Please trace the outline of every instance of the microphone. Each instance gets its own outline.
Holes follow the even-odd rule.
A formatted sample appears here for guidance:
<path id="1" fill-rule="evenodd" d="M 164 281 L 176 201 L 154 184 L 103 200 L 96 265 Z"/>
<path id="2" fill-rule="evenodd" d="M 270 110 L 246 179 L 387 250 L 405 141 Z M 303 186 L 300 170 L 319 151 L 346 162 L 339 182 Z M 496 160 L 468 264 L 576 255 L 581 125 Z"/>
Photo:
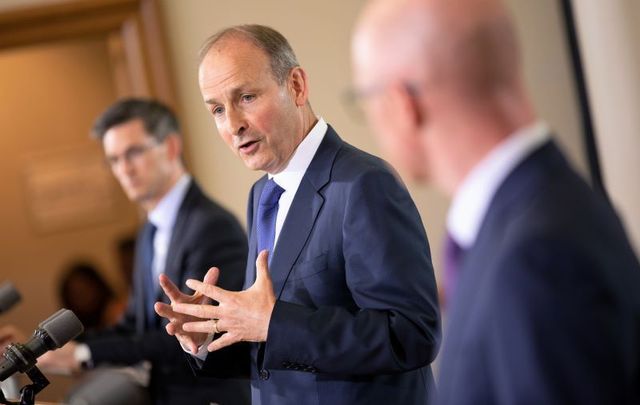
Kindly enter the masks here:
<path id="1" fill-rule="evenodd" d="M 67 309 L 61 309 L 40 324 L 29 341 L 23 345 L 21 344 L 10 344 L 3 355 L 0 359 L 0 381 L 3 381 L 18 371 L 23 373 L 29 370 L 35 366 L 38 357 L 50 350 L 54 350 L 63 346 L 69 341 L 83 332 L 84 328 L 81 322 L 73 312 Z"/>
<path id="2" fill-rule="evenodd" d="M 12 283 L 7 281 L 0 285 L 0 314 L 4 313 L 10 309 L 21 300 L 21 295 L 13 285 Z"/>

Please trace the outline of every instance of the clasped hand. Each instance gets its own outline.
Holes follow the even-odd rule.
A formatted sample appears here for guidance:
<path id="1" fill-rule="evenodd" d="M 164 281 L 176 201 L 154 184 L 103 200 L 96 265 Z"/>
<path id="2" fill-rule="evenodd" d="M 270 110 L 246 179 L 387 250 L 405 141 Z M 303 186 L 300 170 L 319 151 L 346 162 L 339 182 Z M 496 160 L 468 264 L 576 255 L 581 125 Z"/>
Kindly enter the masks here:
<path id="1" fill-rule="evenodd" d="M 256 261 L 256 281 L 249 289 L 238 292 L 229 291 L 216 286 L 219 273 L 219 268 L 210 268 L 203 281 L 187 280 L 186 285 L 195 291 L 192 295 L 183 294 L 165 275 L 160 275 L 160 284 L 170 300 L 170 304 L 155 303 L 155 311 L 170 321 L 165 330 L 172 336 L 176 336 L 182 345 L 189 349 L 192 353 L 196 353 L 198 349 L 215 330 L 223 334 L 206 347 L 211 352 L 241 341 L 258 342 L 266 341 L 270 319 L 275 303 L 275 297 L 271 280 L 268 270 L 268 251 L 261 251 Z M 212 305 L 211 300 L 217 301 L 219 305 Z"/>

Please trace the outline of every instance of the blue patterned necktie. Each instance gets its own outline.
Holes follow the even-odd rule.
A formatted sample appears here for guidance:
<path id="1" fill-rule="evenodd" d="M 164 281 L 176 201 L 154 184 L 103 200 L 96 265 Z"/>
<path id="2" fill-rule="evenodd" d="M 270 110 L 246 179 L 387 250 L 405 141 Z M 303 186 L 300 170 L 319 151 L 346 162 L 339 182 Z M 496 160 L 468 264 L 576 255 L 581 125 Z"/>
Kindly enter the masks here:
<path id="1" fill-rule="evenodd" d="M 257 219 L 258 253 L 264 250 L 269 250 L 269 261 L 271 261 L 274 246 L 275 236 L 276 217 L 278 210 L 278 203 L 281 195 L 285 190 L 276 184 L 273 179 L 269 179 L 266 183 L 261 193 L 258 206 Z"/>
<path id="2" fill-rule="evenodd" d="M 157 298 L 157 291 L 155 277 L 153 270 L 154 244 L 153 244 L 155 232 L 157 228 L 151 222 L 147 221 L 144 226 L 141 241 L 141 251 L 143 268 L 144 294 L 145 311 L 146 319 L 146 324 L 148 328 L 153 328 L 156 323 L 156 317 L 154 309 L 154 304 Z"/>

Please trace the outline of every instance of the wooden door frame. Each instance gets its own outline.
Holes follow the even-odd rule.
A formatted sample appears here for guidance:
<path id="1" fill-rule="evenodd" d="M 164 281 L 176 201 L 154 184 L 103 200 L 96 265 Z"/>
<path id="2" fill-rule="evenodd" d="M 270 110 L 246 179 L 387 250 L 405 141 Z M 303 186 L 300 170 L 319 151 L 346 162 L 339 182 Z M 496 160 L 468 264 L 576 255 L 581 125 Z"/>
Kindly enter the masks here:
<path id="1" fill-rule="evenodd" d="M 90 38 L 102 38 L 106 41 L 118 97 L 130 96 L 151 97 L 158 99 L 175 108 L 175 95 L 170 77 L 163 31 L 157 1 L 153 0 L 70 0 L 62 2 L 0 11 L 0 51 L 11 48 L 28 46 L 57 41 Z"/>

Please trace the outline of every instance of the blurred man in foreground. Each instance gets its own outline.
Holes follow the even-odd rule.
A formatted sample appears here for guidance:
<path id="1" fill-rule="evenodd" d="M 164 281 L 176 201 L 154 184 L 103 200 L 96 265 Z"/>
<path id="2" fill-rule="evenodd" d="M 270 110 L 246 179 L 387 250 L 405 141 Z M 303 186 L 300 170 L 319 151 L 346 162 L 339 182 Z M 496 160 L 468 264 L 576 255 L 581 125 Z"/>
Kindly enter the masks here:
<path id="1" fill-rule="evenodd" d="M 621 223 L 605 199 L 593 191 L 571 168 L 543 123 L 537 119 L 523 83 L 520 55 L 513 24 L 502 2 L 495 0 L 382 0 L 371 2 L 362 15 L 353 39 L 354 78 L 368 117 L 394 164 L 409 178 L 434 184 L 453 198 L 447 222 L 449 236 L 446 262 L 447 290 L 452 299 L 444 343 L 438 389 L 441 404 L 634 404 L 640 401 L 640 268 Z"/>

